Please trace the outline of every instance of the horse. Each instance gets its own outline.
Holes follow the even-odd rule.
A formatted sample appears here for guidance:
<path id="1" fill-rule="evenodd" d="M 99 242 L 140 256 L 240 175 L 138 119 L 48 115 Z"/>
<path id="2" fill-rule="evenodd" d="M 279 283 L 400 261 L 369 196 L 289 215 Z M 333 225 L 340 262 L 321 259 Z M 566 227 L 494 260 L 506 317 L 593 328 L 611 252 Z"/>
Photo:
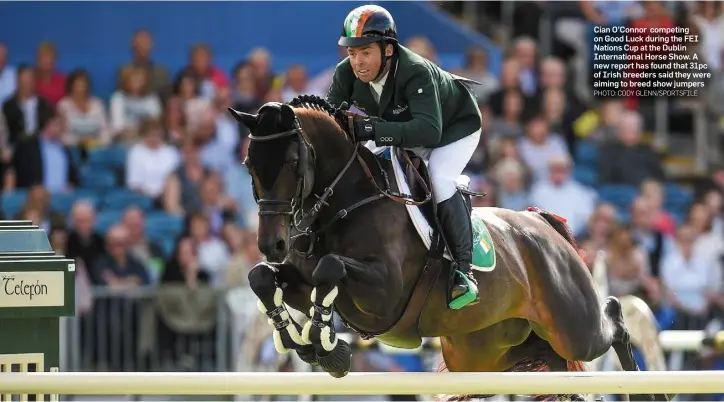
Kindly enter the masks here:
<path id="1" fill-rule="evenodd" d="M 448 308 L 446 297 L 451 261 L 438 227 L 425 163 L 404 150 L 393 148 L 378 156 L 354 139 L 349 112 L 318 97 L 304 95 L 284 104 L 269 101 L 252 114 L 229 109 L 229 113 L 250 132 L 246 164 L 252 179 L 253 192 L 259 206 L 258 247 L 267 259 L 249 270 L 249 285 L 258 298 L 258 307 L 274 327 L 273 340 L 278 353 L 296 352 L 302 360 L 338 378 L 349 373 L 352 355 L 350 345 L 336 336 L 331 317 L 337 312 L 341 321 L 364 339 L 373 338 L 394 347 L 417 348 L 423 337 L 440 337 L 445 370 L 498 372 L 512 370 L 584 370 L 582 362 L 594 360 L 613 347 L 626 371 L 638 371 L 618 299 L 610 297 L 600 304 L 590 274 L 579 255 L 575 241 L 564 220 L 543 210 L 516 211 L 496 208 L 470 208 L 493 254 L 494 269 L 476 270 L 481 302 L 456 310 Z M 424 236 L 415 228 L 410 209 L 422 210 L 433 231 Z M 304 313 L 309 320 L 302 326 L 291 317 L 287 306 Z M 395 170 L 395 155 L 406 161 L 405 174 Z M 636 400 L 663 400 L 663 395 L 631 395 Z M 409 195 L 400 189 L 408 185 Z"/>

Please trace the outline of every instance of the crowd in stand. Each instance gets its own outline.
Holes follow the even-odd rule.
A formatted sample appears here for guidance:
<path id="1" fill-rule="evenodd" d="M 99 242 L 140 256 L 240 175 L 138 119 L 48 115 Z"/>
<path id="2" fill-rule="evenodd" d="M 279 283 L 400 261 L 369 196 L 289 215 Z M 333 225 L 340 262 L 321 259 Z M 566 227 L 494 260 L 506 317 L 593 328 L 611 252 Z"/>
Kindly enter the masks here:
<path id="1" fill-rule="evenodd" d="M 298 94 L 325 94 L 330 83 L 333 66 L 311 79 L 302 65 L 293 65 L 284 74 L 272 71 L 272 57 L 266 49 L 255 49 L 229 72 L 215 66 L 212 49 L 202 43 L 191 47 L 187 66 L 166 66 L 153 62 L 153 37 L 145 30 L 133 34 L 131 59 L 117 70 L 117 89 L 108 100 L 97 97 L 88 70 L 58 71 L 56 61 L 64 55 L 50 42 L 40 43 L 33 64 L 8 65 L 8 48 L 0 43 L 0 158 L 4 219 L 30 219 L 47 230 L 55 249 L 78 261 L 79 315 L 93 313 L 93 286 L 123 293 L 134 288 L 174 283 L 196 289 L 202 282 L 221 290 L 244 284 L 247 270 L 262 258 L 255 245 L 256 210 L 248 173 L 242 164 L 248 143 L 245 132 L 225 112 L 229 106 L 252 113 L 266 101 L 288 101 Z M 614 295 L 636 294 L 645 298 L 658 314 L 662 328 L 702 329 L 724 312 L 724 286 L 722 282 L 724 166 L 714 169 L 706 185 L 689 190 L 668 181 L 658 152 L 651 146 L 637 102 L 626 99 L 608 99 L 592 104 L 572 90 L 570 65 L 555 56 L 542 57 L 534 38 L 518 37 L 507 50 L 499 78 L 488 70 L 487 54 L 481 49 L 471 49 L 455 72 L 481 82 L 475 89 L 479 100 L 484 134 L 466 173 L 473 177 L 473 190 L 487 192 L 487 196 L 474 199 L 478 206 L 495 206 L 520 210 L 532 204 L 564 216 L 584 249 L 590 267 L 602 257 L 609 268 L 610 289 Z M 719 11 L 704 6 L 692 19 L 702 33 L 708 56 L 713 60 L 724 36 L 711 34 L 724 20 Z M 632 24 L 666 24 L 672 21 L 658 2 L 648 3 Z M 590 2 L 585 10 L 591 23 L 601 23 L 621 17 L 616 7 Z M 435 47 L 424 37 L 413 37 L 404 44 L 436 63 Z"/>

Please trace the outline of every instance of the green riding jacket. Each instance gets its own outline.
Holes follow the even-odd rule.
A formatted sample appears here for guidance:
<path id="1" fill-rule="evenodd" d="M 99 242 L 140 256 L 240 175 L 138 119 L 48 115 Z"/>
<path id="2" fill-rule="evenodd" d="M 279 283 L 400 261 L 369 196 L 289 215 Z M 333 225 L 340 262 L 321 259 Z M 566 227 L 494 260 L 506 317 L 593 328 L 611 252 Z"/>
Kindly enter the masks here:
<path id="1" fill-rule="evenodd" d="M 376 116 L 386 120 L 375 125 L 375 142 L 379 145 L 393 145 L 408 148 L 420 147 L 431 148 L 442 147 L 467 136 L 481 129 L 481 119 L 476 99 L 468 85 L 478 83 L 443 70 L 431 62 L 398 44 L 398 50 L 392 61 L 393 66 L 385 82 L 379 104 L 374 99 L 370 85 L 361 81 L 355 76 L 348 57 L 336 66 L 332 84 L 327 95 L 327 102 L 337 106 L 345 101 L 371 116 Z"/>

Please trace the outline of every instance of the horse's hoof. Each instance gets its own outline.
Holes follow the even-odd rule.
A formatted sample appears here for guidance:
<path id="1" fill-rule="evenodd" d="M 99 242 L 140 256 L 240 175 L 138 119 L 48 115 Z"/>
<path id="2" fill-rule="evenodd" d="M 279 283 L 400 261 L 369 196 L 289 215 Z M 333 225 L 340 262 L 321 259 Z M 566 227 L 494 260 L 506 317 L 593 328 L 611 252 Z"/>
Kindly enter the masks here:
<path id="1" fill-rule="evenodd" d="M 335 347 L 329 354 L 322 356 L 317 355 L 320 367 L 334 377 L 339 378 L 346 376 L 349 372 L 351 368 L 351 362 L 352 354 L 350 345 L 345 341 L 339 338 Z"/>
<path id="2" fill-rule="evenodd" d="M 296 350 L 297 354 L 301 360 L 313 366 L 319 366 L 319 360 L 316 354 L 314 346 L 310 345 L 306 345 L 301 347 Z"/>

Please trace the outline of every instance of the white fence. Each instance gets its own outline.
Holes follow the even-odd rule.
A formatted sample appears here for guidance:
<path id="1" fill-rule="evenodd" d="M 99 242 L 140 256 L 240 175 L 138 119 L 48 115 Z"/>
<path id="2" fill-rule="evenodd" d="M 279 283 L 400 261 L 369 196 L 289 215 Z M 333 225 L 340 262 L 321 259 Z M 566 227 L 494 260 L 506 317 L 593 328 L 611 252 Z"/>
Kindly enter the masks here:
<path id="1" fill-rule="evenodd" d="M 691 371 L 687 372 L 626 372 L 512 373 L 353 373 L 339 380 L 325 373 L 202 373 L 198 372 L 178 373 L 7 373 L 0 376 L 0 394 L 38 394 L 113 395 L 235 395 L 241 394 L 264 395 L 325 395 L 452 394 L 653 394 L 667 393 L 708 394 L 724 392 L 724 371 Z"/>

